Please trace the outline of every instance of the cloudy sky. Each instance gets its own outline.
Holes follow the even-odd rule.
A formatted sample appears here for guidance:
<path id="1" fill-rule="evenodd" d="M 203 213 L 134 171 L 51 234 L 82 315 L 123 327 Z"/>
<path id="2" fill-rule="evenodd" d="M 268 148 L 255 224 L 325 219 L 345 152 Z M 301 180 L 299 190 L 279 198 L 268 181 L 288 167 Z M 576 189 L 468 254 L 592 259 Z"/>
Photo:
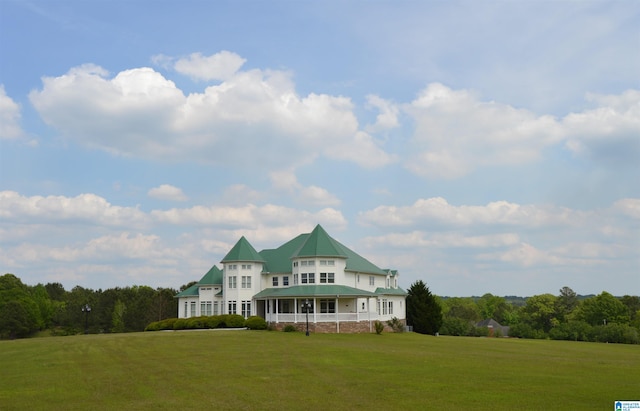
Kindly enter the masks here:
<path id="1" fill-rule="evenodd" d="M 95 289 L 134 285 L 175 288 L 199 278 L 243 235 L 258 249 L 273 248 L 320 223 L 332 236 L 381 267 L 399 269 L 402 288 L 423 279 L 435 294 L 452 296 L 556 294 L 565 285 L 580 293 L 640 294 L 640 3 L 632 1 L 410 1 L 244 1 L 0 1 L 0 273 L 12 272 L 28 284 L 60 282 L 68 289 L 78 285 Z"/>

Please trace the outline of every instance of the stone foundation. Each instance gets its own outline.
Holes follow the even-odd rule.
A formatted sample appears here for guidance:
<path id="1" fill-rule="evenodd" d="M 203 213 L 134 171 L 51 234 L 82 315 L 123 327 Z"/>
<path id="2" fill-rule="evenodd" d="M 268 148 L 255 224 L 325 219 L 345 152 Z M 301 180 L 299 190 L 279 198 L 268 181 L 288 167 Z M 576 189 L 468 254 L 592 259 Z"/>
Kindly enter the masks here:
<path id="1" fill-rule="evenodd" d="M 375 333 L 375 321 L 366 321 L 352 322 L 354 321 L 335 323 L 337 322 L 321 322 L 315 323 L 309 322 L 309 333 Z M 281 322 L 277 323 L 273 322 L 269 322 L 268 324 L 270 328 L 282 332 L 287 325 L 291 325 L 295 327 L 297 331 L 306 332 L 306 322 L 290 323 L 285 323 Z M 394 332 L 392 328 L 387 325 L 386 322 L 382 322 L 384 325 L 384 332 Z M 399 320 L 403 325 L 407 325 L 405 320 Z"/>

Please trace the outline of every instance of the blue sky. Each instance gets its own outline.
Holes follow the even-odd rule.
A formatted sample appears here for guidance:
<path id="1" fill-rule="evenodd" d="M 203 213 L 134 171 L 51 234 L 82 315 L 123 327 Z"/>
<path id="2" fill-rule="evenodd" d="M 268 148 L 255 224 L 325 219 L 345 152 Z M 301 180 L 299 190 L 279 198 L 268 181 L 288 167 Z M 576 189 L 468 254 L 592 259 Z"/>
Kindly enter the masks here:
<path id="1" fill-rule="evenodd" d="M 12 272 L 29 284 L 52 282 L 95 288 L 135 285 L 175 287 L 200 278 L 243 234 L 258 250 L 275 247 L 320 223 L 332 236 L 381 267 L 398 269 L 402 288 L 423 279 L 435 294 L 455 296 L 556 294 L 565 285 L 580 293 L 640 294 L 640 5 L 632 1 L 466 1 L 452 2 L 276 1 L 272 2 L 140 1 L 0 1 L 0 272 Z"/>

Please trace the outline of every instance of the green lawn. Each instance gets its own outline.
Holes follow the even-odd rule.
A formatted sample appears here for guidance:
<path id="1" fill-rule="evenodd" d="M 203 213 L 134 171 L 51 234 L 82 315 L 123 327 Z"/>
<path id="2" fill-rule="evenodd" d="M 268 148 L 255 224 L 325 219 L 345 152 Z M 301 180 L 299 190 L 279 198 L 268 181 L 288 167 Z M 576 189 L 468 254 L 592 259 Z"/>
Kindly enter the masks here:
<path id="1" fill-rule="evenodd" d="M 312 334 L 309 338 L 302 333 L 216 330 L 212 331 L 166 332 L 40 338 L 0 342 L 0 410 L 158 410 L 213 409 L 242 410 L 366 409 L 577 410 L 612 410 L 614 400 L 640 400 L 640 346 L 556 341 L 425 336 L 413 333 L 376 335 Z"/>

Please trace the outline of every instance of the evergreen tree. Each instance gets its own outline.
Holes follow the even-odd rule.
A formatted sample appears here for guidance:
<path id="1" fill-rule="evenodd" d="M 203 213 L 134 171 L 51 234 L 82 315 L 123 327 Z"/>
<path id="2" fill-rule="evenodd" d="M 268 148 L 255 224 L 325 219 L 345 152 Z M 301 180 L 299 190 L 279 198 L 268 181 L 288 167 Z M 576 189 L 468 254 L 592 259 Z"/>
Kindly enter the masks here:
<path id="1" fill-rule="evenodd" d="M 435 297 L 429 290 L 425 283 L 420 279 L 409 287 L 406 303 L 407 319 L 408 324 L 413 325 L 413 331 L 422 334 L 435 334 L 440 328 L 443 321 L 442 314 L 442 310 Z"/>

